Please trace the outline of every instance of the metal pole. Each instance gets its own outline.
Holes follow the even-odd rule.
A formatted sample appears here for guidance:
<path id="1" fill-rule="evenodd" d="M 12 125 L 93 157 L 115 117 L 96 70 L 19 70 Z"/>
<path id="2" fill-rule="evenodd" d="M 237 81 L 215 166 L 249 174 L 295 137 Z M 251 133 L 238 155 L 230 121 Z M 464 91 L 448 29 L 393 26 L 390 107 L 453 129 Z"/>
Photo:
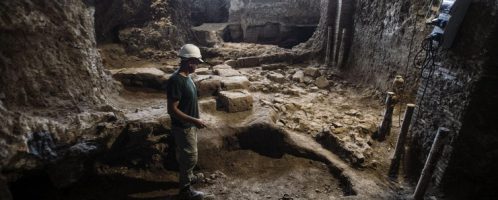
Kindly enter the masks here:
<path id="1" fill-rule="evenodd" d="M 436 157 L 437 153 L 441 150 L 442 146 L 442 137 L 446 136 L 449 132 L 449 129 L 442 127 L 441 126 L 438 130 L 433 143 L 427 159 L 421 174 L 413 195 L 414 200 L 422 200 L 428 186 L 430 179 L 432 176 L 432 168 L 433 170 L 435 163 L 436 165 Z"/>
<path id="2" fill-rule="evenodd" d="M 388 94 L 386 100 L 386 109 L 385 111 L 383 120 L 380 125 L 378 131 L 378 139 L 379 141 L 383 141 L 390 130 L 392 122 L 392 116 L 395 104 L 393 98 L 395 94 L 394 92 L 388 92 Z"/>
<path id="3" fill-rule="evenodd" d="M 333 60 L 332 60 L 334 67 L 337 67 L 337 61 L 336 63 L 337 56 L 336 54 L 338 50 L 338 43 L 340 30 L 340 24 L 342 12 L 342 0 L 337 0 L 337 13 L 335 27 L 335 33 L 334 38 L 335 36 L 334 43 Z"/>
<path id="4" fill-rule="evenodd" d="M 331 26 L 328 26 L 327 31 L 327 42 L 326 51 L 325 64 L 328 66 L 330 64 L 331 44 L 332 28 Z"/>
<path id="5" fill-rule="evenodd" d="M 338 67 L 342 67 L 342 63 L 344 59 L 343 56 L 344 58 L 345 44 L 344 46 L 345 40 L 346 29 L 344 28 L 343 27 L 341 34 L 341 40 L 339 49 L 337 65 Z"/>
<path id="6" fill-rule="evenodd" d="M 407 107 L 404 115 L 404 119 L 402 125 L 398 138 L 394 154 L 391 160 L 391 164 L 389 169 L 389 173 L 388 175 L 392 178 L 396 178 L 397 176 L 398 171 L 401 157 L 402 154 L 404 154 L 406 136 L 409 129 L 410 124 L 415 106 L 415 104 L 407 104 Z"/>

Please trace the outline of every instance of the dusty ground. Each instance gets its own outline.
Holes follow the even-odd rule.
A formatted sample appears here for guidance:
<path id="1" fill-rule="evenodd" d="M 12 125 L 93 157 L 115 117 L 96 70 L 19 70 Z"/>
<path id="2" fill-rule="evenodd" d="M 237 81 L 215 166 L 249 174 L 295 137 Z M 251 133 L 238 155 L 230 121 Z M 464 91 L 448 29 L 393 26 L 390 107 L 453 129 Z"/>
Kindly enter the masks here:
<path id="1" fill-rule="evenodd" d="M 406 197 L 412 189 L 407 187 L 402 176 L 399 182 L 389 180 L 386 175 L 399 127 L 398 115 L 394 116 L 392 133 L 385 142 L 378 142 L 370 138 L 382 117 L 383 108 L 381 100 L 383 95 L 371 89 L 356 86 L 344 80 L 332 70 L 311 64 L 282 64 L 277 68 L 254 67 L 238 70 L 252 82 L 249 90 L 254 98 L 254 107 L 250 111 L 230 113 L 217 109 L 201 109 L 201 117 L 210 124 L 209 128 L 199 131 L 199 143 L 200 155 L 198 167 L 195 171 L 204 173 L 206 177 L 196 188 L 214 195 L 215 199 L 398 199 Z M 42 199 L 174 199 L 177 192 L 177 176 L 175 170 L 176 163 L 170 159 L 164 161 L 165 168 L 131 166 L 127 164 L 111 164 L 104 162 L 95 162 L 89 176 L 75 186 L 64 189 L 43 190 L 38 197 Z M 110 103 L 130 121 L 139 121 L 143 123 L 160 123 L 169 128 L 169 118 L 166 111 L 166 97 L 163 91 L 140 88 L 127 88 Z M 174 61 L 143 61 L 133 57 L 108 64 L 110 68 L 128 68 L 133 65 L 137 67 L 150 66 L 174 65 Z M 292 77 L 297 72 L 311 67 L 312 73 L 301 81 Z M 324 76 L 328 82 L 328 86 L 319 88 L 315 81 Z M 213 59 L 223 61 L 223 57 Z M 253 128 L 261 126 L 266 128 Z"/>

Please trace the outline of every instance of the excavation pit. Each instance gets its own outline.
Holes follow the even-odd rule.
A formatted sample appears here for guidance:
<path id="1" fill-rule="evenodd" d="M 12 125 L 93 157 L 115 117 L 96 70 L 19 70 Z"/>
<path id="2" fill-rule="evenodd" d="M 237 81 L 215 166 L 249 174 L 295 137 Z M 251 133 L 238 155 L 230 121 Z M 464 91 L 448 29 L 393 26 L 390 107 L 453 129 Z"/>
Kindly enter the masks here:
<path id="1" fill-rule="evenodd" d="M 216 199 L 326 199 L 351 195 L 355 194 L 348 179 L 335 174 L 333 168 L 311 153 L 305 153 L 287 142 L 288 138 L 285 132 L 270 125 L 259 125 L 241 128 L 208 129 L 199 131 L 199 161 L 195 173 L 202 172 L 206 177 L 194 186 L 201 190 L 214 195 Z M 65 188 L 56 188 L 45 172 L 38 172 L 11 184 L 11 188 L 15 198 L 57 199 L 174 199 L 177 192 L 177 172 L 173 169 L 177 166 L 172 159 L 165 159 L 165 169 L 152 168 L 147 164 L 143 166 L 134 166 L 125 160 L 118 161 L 101 159 L 120 158 L 115 156 L 103 156 L 89 167 L 87 174 L 78 182 Z M 137 152 L 147 150 L 146 146 L 139 148 L 121 140 L 116 140 L 131 150 L 125 152 L 130 158 L 137 153 L 147 158 L 151 153 Z M 172 148 L 167 147 L 166 154 L 172 154 Z M 144 142 L 133 141 L 132 144 L 145 144 Z M 135 140 L 149 137 L 132 137 Z M 124 132 L 119 137 L 124 138 L 123 134 L 134 134 Z M 143 134 L 148 131 L 138 131 Z"/>
<path id="2" fill-rule="evenodd" d="M 217 131 L 209 130 L 199 135 L 201 145 L 199 150 L 200 156 L 198 166 L 207 177 L 201 188 L 206 191 L 216 195 L 218 199 L 283 199 L 287 198 L 298 199 L 328 199 L 332 197 L 350 196 L 356 193 L 352 188 L 348 179 L 334 174 L 334 170 L 317 156 L 312 153 L 303 153 L 299 147 L 293 145 L 289 140 L 287 133 L 280 129 L 274 128 L 269 125 L 256 125 L 247 128 Z M 219 137 L 212 136 L 219 133 Z M 232 131 L 232 134 L 225 134 Z"/>

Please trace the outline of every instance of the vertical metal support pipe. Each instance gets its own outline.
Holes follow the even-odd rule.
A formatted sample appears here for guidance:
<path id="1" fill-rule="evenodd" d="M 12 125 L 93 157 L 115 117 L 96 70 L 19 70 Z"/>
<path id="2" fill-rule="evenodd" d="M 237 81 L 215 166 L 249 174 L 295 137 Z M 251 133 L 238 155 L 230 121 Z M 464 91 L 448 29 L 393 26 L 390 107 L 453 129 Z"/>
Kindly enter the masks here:
<path id="1" fill-rule="evenodd" d="M 402 154 L 404 154 L 406 136 L 409 129 L 410 124 L 414 110 L 415 106 L 415 104 L 407 104 L 407 107 L 404 115 L 404 119 L 401 128 L 398 138 L 394 154 L 391 160 L 391 164 L 389 169 L 389 173 L 388 175 L 392 178 L 396 178 L 397 176 L 398 171 Z"/>
<path id="2" fill-rule="evenodd" d="M 344 58 L 342 57 L 344 57 L 345 45 L 345 40 L 346 30 L 347 29 L 343 28 L 341 34 L 341 41 L 339 45 L 340 45 L 338 54 L 338 58 L 337 65 L 338 67 L 342 67 L 342 63 Z"/>
<path id="3" fill-rule="evenodd" d="M 379 127 L 377 135 L 377 139 L 380 141 L 383 141 L 390 130 L 392 122 L 392 117 L 395 104 L 393 98 L 395 94 L 394 92 L 388 92 L 388 94 L 386 98 L 386 109 L 384 115 L 384 117 Z"/>
<path id="4" fill-rule="evenodd" d="M 332 61 L 334 66 L 336 67 L 337 63 L 337 57 L 338 45 L 340 29 L 340 24 L 342 13 L 342 0 L 337 0 L 337 13 L 335 25 L 334 45 L 333 52 L 333 59 Z"/>
<path id="5" fill-rule="evenodd" d="M 330 62 L 331 46 L 332 38 L 331 40 L 332 34 L 332 27 L 330 26 L 328 26 L 327 31 L 327 43 L 326 50 L 325 65 L 329 66 Z"/>
<path id="6" fill-rule="evenodd" d="M 422 200 L 427 188 L 431 178 L 434 166 L 436 163 L 436 157 L 438 153 L 441 150 L 442 146 L 442 138 L 447 135 L 448 135 L 449 131 L 449 129 L 442 127 L 441 126 L 438 130 L 428 156 L 416 187 L 414 192 L 413 197 L 416 200 Z"/>

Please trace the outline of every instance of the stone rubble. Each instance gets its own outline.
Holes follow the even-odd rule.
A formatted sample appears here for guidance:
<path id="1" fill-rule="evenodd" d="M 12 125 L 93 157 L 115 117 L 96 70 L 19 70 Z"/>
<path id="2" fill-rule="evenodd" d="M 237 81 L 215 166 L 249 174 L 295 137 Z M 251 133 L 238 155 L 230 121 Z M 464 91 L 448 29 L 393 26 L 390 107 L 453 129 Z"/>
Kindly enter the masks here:
<path id="1" fill-rule="evenodd" d="M 222 64 L 216 65 L 211 68 L 200 68 L 192 76 L 197 87 L 200 98 L 200 107 L 202 112 L 215 112 L 222 110 L 232 113 L 252 110 L 255 103 L 270 107 L 280 115 L 276 125 L 294 131 L 309 134 L 325 146 L 329 145 L 336 149 L 340 149 L 340 155 L 346 160 L 357 166 L 364 166 L 367 157 L 371 155 L 370 137 L 376 130 L 377 116 L 365 114 L 360 110 L 354 109 L 347 99 L 337 95 L 346 95 L 345 86 L 348 82 L 337 82 L 329 78 L 334 76 L 334 72 L 330 72 L 315 66 L 289 67 L 285 64 L 267 64 L 250 68 L 245 67 L 257 64 L 254 57 L 246 57 L 242 59 L 228 60 Z M 134 70 L 119 70 L 126 71 L 151 72 L 148 77 L 163 77 L 165 69 L 171 71 L 171 67 L 162 67 L 161 70 L 148 69 Z M 274 95 L 274 98 L 265 100 L 260 97 L 253 96 L 250 92 Z M 143 73 L 128 73 L 132 76 L 144 77 Z M 310 102 L 301 102 L 301 98 L 310 99 Z M 140 78 L 128 78 L 134 80 Z M 241 69 L 234 69 L 235 66 Z"/>

